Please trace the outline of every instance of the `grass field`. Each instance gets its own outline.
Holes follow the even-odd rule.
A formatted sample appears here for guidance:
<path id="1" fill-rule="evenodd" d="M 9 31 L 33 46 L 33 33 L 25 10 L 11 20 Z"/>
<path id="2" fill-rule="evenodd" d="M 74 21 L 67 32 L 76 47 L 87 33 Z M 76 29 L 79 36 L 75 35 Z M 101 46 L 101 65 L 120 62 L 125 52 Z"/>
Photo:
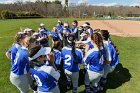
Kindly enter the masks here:
<path id="1" fill-rule="evenodd" d="M 106 93 L 140 93 L 140 70 L 140 47 L 139 49 L 140 43 L 140 38 L 132 38 L 124 37 L 112 36 L 112 39 L 118 47 L 120 55 L 120 63 L 116 70 L 111 74 L 109 76 L 109 81 L 108 81 Z M 16 32 L 18 32 L 20 27 L 30 27 L 36 30 L 41 22 L 45 23 L 47 28 L 50 30 L 57 23 L 57 19 L 17 19 L 15 20 L 0 20 L 0 93 L 18 93 L 18 90 L 11 84 L 9 80 L 10 70 L 11 64 L 10 66 L 10 61 L 5 57 L 5 53 L 8 48 L 10 47 L 13 42 L 13 36 L 14 36 Z M 79 90 L 78 88 L 79 93 L 84 93 L 84 85 L 80 85 Z M 73 20 L 73 18 L 68 18 L 70 19 L 62 19 L 62 21 L 68 21 L 70 24 Z M 80 79 L 82 77 L 81 75 Z M 82 19 L 77 19 L 80 20 Z M 79 81 L 82 82 L 84 81 Z"/>

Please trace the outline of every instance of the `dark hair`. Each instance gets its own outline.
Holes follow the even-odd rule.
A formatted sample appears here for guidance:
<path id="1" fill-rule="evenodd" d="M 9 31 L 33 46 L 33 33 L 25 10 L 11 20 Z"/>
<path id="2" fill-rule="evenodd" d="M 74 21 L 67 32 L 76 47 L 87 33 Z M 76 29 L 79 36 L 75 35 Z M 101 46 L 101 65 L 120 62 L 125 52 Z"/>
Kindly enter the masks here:
<path id="1" fill-rule="evenodd" d="M 58 47 L 61 46 L 61 42 L 59 41 L 54 41 L 53 50 L 55 48 L 56 49 L 60 48 Z"/>
<path id="2" fill-rule="evenodd" d="M 90 23 L 89 22 L 85 22 L 85 24 L 90 25 Z"/>
<path id="3" fill-rule="evenodd" d="M 67 43 L 70 43 L 68 44 L 72 46 L 72 52 L 71 52 L 73 56 L 74 62 L 73 60 L 74 64 L 77 64 L 76 59 L 75 46 L 75 41 L 74 43 L 75 39 L 75 36 L 70 34 L 69 33 L 68 40 L 71 41 Z"/>
<path id="4" fill-rule="evenodd" d="M 100 33 L 101 31 L 101 35 L 102 35 L 104 40 L 108 40 L 110 37 L 108 30 L 101 30 Z"/>
<path id="5" fill-rule="evenodd" d="M 33 47 L 28 50 L 28 55 L 29 57 L 33 57 L 41 48 L 41 46 L 39 45 L 34 47 Z"/>
<path id="6" fill-rule="evenodd" d="M 45 47 L 48 47 L 49 46 L 48 43 L 48 39 L 46 38 L 41 39 L 39 42 L 41 43 L 39 44 Z"/>
<path id="7" fill-rule="evenodd" d="M 72 21 L 77 24 L 75 25 L 78 26 L 78 21 L 76 20 Z"/>

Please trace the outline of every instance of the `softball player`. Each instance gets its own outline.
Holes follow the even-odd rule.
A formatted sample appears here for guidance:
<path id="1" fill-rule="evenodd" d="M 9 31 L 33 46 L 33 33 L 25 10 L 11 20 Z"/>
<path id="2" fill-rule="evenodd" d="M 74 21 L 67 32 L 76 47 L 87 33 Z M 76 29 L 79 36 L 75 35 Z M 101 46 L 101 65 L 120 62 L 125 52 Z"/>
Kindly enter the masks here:
<path id="1" fill-rule="evenodd" d="M 56 27 L 58 30 L 58 32 L 62 34 L 63 32 L 63 28 L 64 28 L 63 24 L 61 20 L 58 20 L 58 25 L 57 23 Z"/>
<path id="2" fill-rule="evenodd" d="M 45 24 L 41 23 L 40 22 L 40 27 L 38 29 L 39 33 L 42 29 L 43 30 L 46 32 L 47 32 L 49 31 L 45 28 Z"/>
<path id="3" fill-rule="evenodd" d="M 91 40 L 90 36 L 88 32 L 84 32 L 80 35 L 81 37 L 81 39 L 75 43 L 79 44 L 88 45 L 91 50 L 93 47 L 94 47 L 91 41 Z"/>
<path id="4" fill-rule="evenodd" d="M 74 20 L 72 23 L 72 29 L 70 30 L 72 30 L 71 34 L 74 35 L 76 40 L 78 40 L 78 27 L 77 29 L 78 24 L 77 20 Z"/>
<path id="5" fill-rule="evenodd" d="M 89 22 L 85 22 L 85 30 L 89 32 L 90 35 L 93 34 L 94 30 L 90 27 L 90 23 Z"/>
<path id="6" fill-rule="evenodd" d="M 60 53 L 61 47 L 61 42 L 59 41 L 55 41 L 53 46 L 52 50 L 54 53 L 55 61 L 55 65 L 58 70 L 62 69 L 60 68 L 61 56 L 61 51 Z"/>
<path id="7" fill-rule="evenodd" d="M 60 76 L 59 72 L 55 69 L 54 61 L 54 57 L 53 56 L 50 52 L 51 52 L 51 48 L 47 47 L 36 46 L 29 50 L 29 57 L 30 61 L 37 62 L 35 63 L 41 64 L 37 66 L 36 69 L 30 69 L 30 72 L 33 78 L 36 82 L 38 87 L 38 93 L 60 93 L 57 82 L 58 82 L 58 80 Z M 46 64 L 44 63 L 44 59 L 47 54 L 48 63 Z"/>
<path id="8" fill-rule="evenodd" d="M 14 61 L 12 62 L 12 66 L 10 75 L 10 79 L 11 83 L 17 87 L 20 91 L 22 93 L 27 93 L 29 89 L 29 83 L 30 85 L 32 81 L 30 81 L 30 78 L 28 74 L 29 74 L 30 65 L 29 64 L 28 53 L 28 49 L 27 49 L 29 45 L 29 39 L 27 36 L 26 39 L 25 37 L 21 43 L 22 47 L 18 49 L 17 53 L 16 54 Z"/>
<path id="9" fill-rule="evenodd" d="M 53 29 L 50 35 L 51 37 L 52 35 L 53 41 L 58 41 L 62 40 L 62 37 L 60 33 L 59 33 L 57 28 L 55 27 L 53 27 Z"/>
<path id="10" fill-rule="evenodd" d="M 109 40 L 110 36 L 108 31 L 106 30 L 102 30 L 100 31 L 103 37 L 104 41 L 105 53 L 106 65 L 104 65 L 104 74 L 101 79 L 101 84 L 100 84 L 102 91 L 105 86 L 107 80 L 107 76 L 109 72 L 110 73 L 113 72 L 116 66 L 119 62 L 118 56 L 116 50 L 115 49 Z"/>
<path id="11" fill-rule="evenodd" d="M 25 37 L 24 33 L 20 32 L 18 32 L 15 37 L 15 41 L 11 48 L 6 52 L 6 55 L 9 60 L 10 58 L 13 64 L 15 57 L 18 50 L 21 46 L 21 43 L 22 41 Z"/>
<path id="12" fill-rule="evenodd" d="M 77 93 L 78 84 L 79 74 L 79 69 L 80 71 L 79 64 L 81 64 L 83 61 L 83 55 L 81 51 L 82 50 L 80 50 L 76 48 L 75 47 L 75 36 L 71 35 L 68 35 L 67 42 L 68 40 L 68 45 L 62 49 L 61 54 L 62 60 L 64 63 L 64 67 L 65 73 L 67 77 L 67 82 L 68 80 L 67 85 L 69 89 L 71 85 L 71 79 L 72 81 L 73 87 L 72 91 L 73 93 Z"/>
<path id="13" fill-rule="evenodd" d="M 98 89 L 98 83 L 104 72 L 103 69 L 103 64 L 104 60 L 103 55 L 103 46 L 102 39 L 99 33 L 95 33 L 91 35 L 91 39 L 94 46 L 95 47 L 87 52 L 85 58 L 84 56 L 84 61 L 87 65 L 87 72 L 85 76 L 85 82 L 86 92 L 89 93 L 90 93 L 90 82 L 93 88 L 93 93 L 97 93 Z"/>
<path id="14" fill-rule="evenodd" d="M 67 43 L 67 38 L 70 33 L 72 32 L 70 28 L 69 27 L 68 23 L 64 23 L 63 35 L 64 37 L 65 46 L 66 46 L 68 42 Z"/>

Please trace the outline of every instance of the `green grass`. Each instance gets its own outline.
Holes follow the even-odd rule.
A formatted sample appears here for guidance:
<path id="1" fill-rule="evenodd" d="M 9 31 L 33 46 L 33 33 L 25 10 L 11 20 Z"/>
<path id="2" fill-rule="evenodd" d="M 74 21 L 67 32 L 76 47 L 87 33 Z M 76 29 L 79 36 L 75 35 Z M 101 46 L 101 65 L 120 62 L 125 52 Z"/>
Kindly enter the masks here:
<path id="1" fill-rule="evenodd" d="M 112 40 L 114 41 L 117 46 L 119 50 L 120 56 L 119 54 L 120 59 L 120 63 L 121 63 L 113 73 L 109 75 L 109 81 L 108 81 L 106 93 L 140 93 L 140 70 L 140 47 L 139 49 L 140 43 L 140 38 L 134 38 L 122 37 L 112 36 Z M 50 31 L 54 25 L 55 26 L 57 22 L 57 20 L 56 18 L 48 19 L 43 18 L 41 19 L 23 19 L 5 20 L 0 20 L 0 74 L 0 93 L 18 93 L 18 91 L 10 82 L 9 77 L 10 73 L 10 69 L 11 65 L 9 60 L 5 57 L 5 53 L 9 47 L 10 47 L 13 42 L 13 37 L 15 34 L 15 33 L 19 31 L 20 27 L 30 27 L 36 30 L 41 22 L 43 22 Z M 67 18 L 69 19 L 64 18 L 60 19 L 63 21 L 68 21 L 70 24 L 74 19 L 72 18 Z M 84 93 L 84 85 L 81 85 L 78 89 L 79 92 Z M 71 91 L 67 92 L 70 93 L 70 92 Z M 80 20 L 82 19 L 77 19 Z M 80 78 L 82 77 L 81 75 Z M 79 81 L 82 82 L 84 81 Z"/>

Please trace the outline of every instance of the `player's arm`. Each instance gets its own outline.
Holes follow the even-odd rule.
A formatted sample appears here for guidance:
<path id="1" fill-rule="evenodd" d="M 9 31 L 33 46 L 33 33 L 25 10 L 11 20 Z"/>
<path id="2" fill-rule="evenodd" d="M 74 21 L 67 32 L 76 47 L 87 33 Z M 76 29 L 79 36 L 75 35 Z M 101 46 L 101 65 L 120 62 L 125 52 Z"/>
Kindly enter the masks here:
<path id="1" fill-rule="evenodd" d="M 11 52 L 10 54 L 8 50 L 5 54 L 8 59 L 11 60 Z"/>

